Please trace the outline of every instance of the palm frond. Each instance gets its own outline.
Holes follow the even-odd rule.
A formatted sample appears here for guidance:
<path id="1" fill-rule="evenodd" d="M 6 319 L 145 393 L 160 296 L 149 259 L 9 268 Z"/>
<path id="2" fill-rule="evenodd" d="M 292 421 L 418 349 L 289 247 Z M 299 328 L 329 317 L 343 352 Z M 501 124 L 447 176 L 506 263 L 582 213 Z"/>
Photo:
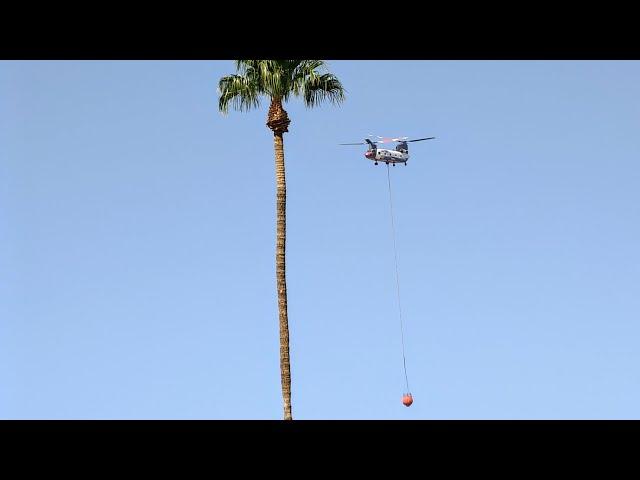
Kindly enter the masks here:
<path id="1" fill-rule="evenodd" d="M 302 85 L 301 90 L 305 105 L 309 108 L 311 108 L 326 100 L 330 101 L 333 104 L 338 104 L 343 102 L 345 98 L 345 90 L 341 83 L 335 75 L 328 73 L 320 75 L 314 74 L 308 76 Z"/>
<path id="2" fill-rule="evenodd" d="M 247 111 L 260 105 L 260 91 L 250 77 L 243 75 L 236 75 L 234 74 L 221 78 L 219 82 L 219 110 L 223 113 L 228 114 L 229 106 L 241 111 Z"/>
<path id="3" fill-rule="evenodd" d="M 334 104 L 341 103 L 345 97 L 345 91 L 342 85 L 335 75 L 328 73 L 326 63 L 322 60 L 235 60 L 237 74 L 224 77 L 219 81 L 219 109 L 224 113 L 228 112 L 230 106 L 243 112 L 259 105 L 261 95 L 286 102 L 291 96 L 302 97 L 306 107 L 313 107 L 326 100 Z"/>

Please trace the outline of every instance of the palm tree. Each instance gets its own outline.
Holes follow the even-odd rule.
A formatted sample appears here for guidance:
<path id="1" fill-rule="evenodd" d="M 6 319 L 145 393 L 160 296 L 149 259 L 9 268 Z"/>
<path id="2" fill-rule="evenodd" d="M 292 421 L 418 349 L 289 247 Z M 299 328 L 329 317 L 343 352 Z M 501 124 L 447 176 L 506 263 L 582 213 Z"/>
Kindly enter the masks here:
<path id="1" fill-rule="evenodd" d="M 287 308 L 287 295 L 285 269 L 286 221 L 286 190 L 283 133 L 288 132 L 289 118 L 282 105 L 292 96 L 302 97 L 306 106 L 311 108 L 326 100 L 336 105 L 343 101 L 345 92 L 339 80 L 332 74 L 327 72 L 325 61 L 319 60 L 235 60 L 237 73 L 221 78 L 219 82 L 219 110 L 226 115 L 230 106 L 241 111 L 247 111 L 260 105 L 260 101 L 263 96 L 268 98 L 270 102 L 266 126 L 273 131 L 274 139 L 276 183 L 276 277 L 279 313 L 280 357 L 281 381 L 284 406 L 284 420 L 292 420 L 291 401 L 291 385 L 289 347 L 289 334 Z"/>

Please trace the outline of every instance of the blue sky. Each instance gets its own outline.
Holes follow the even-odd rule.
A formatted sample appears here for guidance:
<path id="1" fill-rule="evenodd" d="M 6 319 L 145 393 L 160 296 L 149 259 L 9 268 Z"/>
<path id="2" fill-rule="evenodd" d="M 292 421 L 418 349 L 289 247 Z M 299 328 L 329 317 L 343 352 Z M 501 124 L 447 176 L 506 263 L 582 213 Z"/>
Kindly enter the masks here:
<path id="1" fill-rule="evenodd" d="M 328 61 L 347 89 L 347 101 L 340 107 L 325 106 L 309 111 L 295 100 L 286 107 L 293 122 L 285 140 L 288 189 L 288 277 L 294 419 L 597 419 L 640 418 L 640 248 L 640 62 L 604 61 Z M 274 266 L 275 190 L 272 135 L 265 125 L 266 109 L 223 116 L 217 112 L 217 79 L 234 71 L 232 61 L 3 61 L 0 70 L 0 417 L 31 419 L 278 419 L 282 417 Z M 368 136 L 436 136 L 437 140 L 412 144 L 410 164 L 392 169 L 408 373 L 415 402 L 411 408 L 402 407 L 403 379 L 385 165 L 375 166 L 363 156 L 364 148 L 339 146 Z"/>

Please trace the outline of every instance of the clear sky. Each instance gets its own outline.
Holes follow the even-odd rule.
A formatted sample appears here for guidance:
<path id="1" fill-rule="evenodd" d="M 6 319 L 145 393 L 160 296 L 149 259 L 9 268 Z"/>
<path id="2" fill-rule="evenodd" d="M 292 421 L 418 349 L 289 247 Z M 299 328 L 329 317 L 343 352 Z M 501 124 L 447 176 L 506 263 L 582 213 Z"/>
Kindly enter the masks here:
<path id="1" fill-rule="evenodd" d="M 640 419 L 640 62 L 597 61 L 329 61 L 348 91 L 345 104 L 308 110 L 296 100 L 286 106 L 293 123 L 285 137 L 288 190 L 288 232 L 287 255 L 294 419 Z M 278 419 L 282 417 L 275 280 L 275 185 L 272 135 L 265 125 L 267 104 L 252 113 L 217 113 L 217 80 L 235 69 L 230 61 L 84 61 L 0 62 L 0 418 L 18 419 Z M 408 374 L 415 402 L 411 408 L 402 407 L 403 379 L 385 165 L 375 166 L 363 156 L 365 147 L 336 145 L 360 141 L 367 135 L 433 137 L 437 140 L 412 144 L 409 164 L 392 169 Z"/>

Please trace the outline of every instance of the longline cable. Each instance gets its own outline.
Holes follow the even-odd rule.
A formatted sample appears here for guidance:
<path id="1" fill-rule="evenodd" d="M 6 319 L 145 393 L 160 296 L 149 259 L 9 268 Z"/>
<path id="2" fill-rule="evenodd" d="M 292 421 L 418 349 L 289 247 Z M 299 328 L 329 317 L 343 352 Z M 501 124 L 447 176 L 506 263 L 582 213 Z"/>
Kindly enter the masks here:
<path id="1" fill-rule="evenodd" d="M 404 329 L 403 324 L 401 303 L 398 261 L 396 241 L 395 226 L 393 211 L 393 206 L 391 185 L 390 176 L 389 165 L 387 162 L 387 174 L 389 195 L 390 209 L 391 224 L 393 243 L 394 250 L 395 268 L 396 276 L 397 298 L 400 326 L 402 349 L 402 353 L 404 373 L 407 392 L 409 394 L 410 391 L 409 386 L 406 363 L 404 336 Z"/>

